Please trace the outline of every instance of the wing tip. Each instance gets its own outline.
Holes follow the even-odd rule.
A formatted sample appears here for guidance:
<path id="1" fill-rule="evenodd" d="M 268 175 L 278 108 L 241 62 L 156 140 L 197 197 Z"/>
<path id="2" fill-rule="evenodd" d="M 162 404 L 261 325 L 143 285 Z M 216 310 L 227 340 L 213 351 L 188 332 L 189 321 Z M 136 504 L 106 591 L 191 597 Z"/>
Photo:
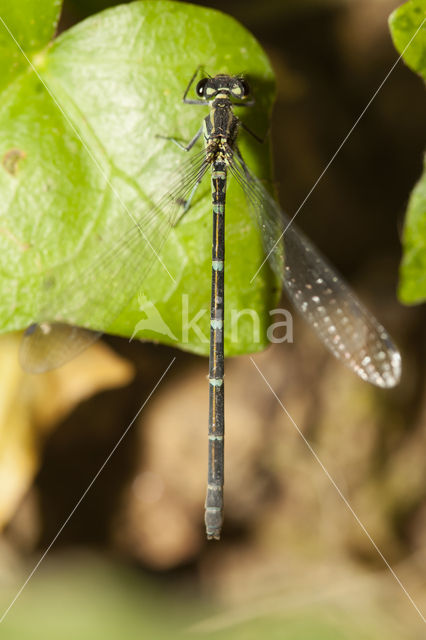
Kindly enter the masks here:
<path id="1" fill-rule="evenodd" d="M 364 370 L 358 372 L 360 377 L 380 388 L 387 389 L 392 388 L 398 385 L 400 381 L 402 372 L 402 359 L 399 351 L 394 347 L 389 354 L 389 360 L 383 364 L 381 368 L 368 373 Z"/>

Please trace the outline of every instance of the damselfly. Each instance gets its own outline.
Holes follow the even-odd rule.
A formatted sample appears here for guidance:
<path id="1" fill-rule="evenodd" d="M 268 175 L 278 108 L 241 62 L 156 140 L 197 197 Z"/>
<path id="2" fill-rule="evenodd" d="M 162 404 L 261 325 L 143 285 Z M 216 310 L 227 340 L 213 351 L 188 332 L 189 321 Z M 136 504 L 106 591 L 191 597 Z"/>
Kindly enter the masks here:
<path id="1" fill-rule="evenodd" d="M 304 235 L 288 219 L 260 182 L 247 167 L 238 148 L 237 137 L 240 126 L 251 133 L 234 113 L 234 106 L 250 106 L 248 82 L 241 76 L 220 75 L 204 77 L 196 84 L 197 100 L 187 97 L 197 75 L 198 69 L 186 89 L 183 100 L 187 104 L 209 106 L 210 110 L 198 132 L 187 146 L 178 145 L 189 152 L 204 132 L 204 149 L 182 164 L 164 196 L 153 206 L 146 206 L 135 219 L 135 223 L 121 239 L 98 257 L 89 271 L 80 272 L 78 265 L 57 287 L 58 277 L 45 290 L 40 318 L 26 330 L 21 347 L 21 364 L 29 372 L 41 372 L 60 365 L 74 357 L 98 337 L 99 333 L 76 327 L 79 318 L 88 317 L 101 307 L 104 326 L 110 325 L 142 283 L 153 261 L 153 252 L 158 256 L 168 232 L 189 208 L 196 189 L 209 169 L 211 173 L 213 221 L 211 310 L 210 324 L 208 485 L 205 509 L 206 534 L 209 539 L 219 539 L 223 520 L 224 453 L 224 320 L 225 208 L 227 179 L 229 173 L 244 190 L 250 212 L 261 229 L 265 256 L 298 310 L 314 329 L 327 348 L 363 379 L 381 387 L 392 387 L 399 382 L 401 366 L 400 355 L 387 333 Z"/>

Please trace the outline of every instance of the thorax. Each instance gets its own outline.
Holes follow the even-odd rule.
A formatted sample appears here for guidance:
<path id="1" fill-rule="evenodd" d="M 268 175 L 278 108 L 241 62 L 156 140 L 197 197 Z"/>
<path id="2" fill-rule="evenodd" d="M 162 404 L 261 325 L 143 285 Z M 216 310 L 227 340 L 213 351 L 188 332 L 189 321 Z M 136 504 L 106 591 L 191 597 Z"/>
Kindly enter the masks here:
<path id="1" fill-rule="evenodd" d="M 207 143 L 212 140 L 223 139 L 223 143 L 232 147 L 236 138 L 238 130 L 238 119 L 234 114 L 232 108 L 232 104 L 229 99 L 218 97 L 213 101 L 209 115 L 204 119 L 204 134 Z"/>

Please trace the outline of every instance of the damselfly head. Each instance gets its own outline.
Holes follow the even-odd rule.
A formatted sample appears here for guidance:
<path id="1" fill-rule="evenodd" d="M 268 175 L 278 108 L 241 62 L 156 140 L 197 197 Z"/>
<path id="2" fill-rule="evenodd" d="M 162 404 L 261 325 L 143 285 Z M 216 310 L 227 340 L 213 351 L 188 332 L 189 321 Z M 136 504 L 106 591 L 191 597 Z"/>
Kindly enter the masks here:
<path id="1" fill-rule="evenodd" d="M 196 92 L 199 97 L 208 100 L 212 100 L 220 94 L 225 94 L 228 96 L 238 100 L 242 100 L 248 96 L 250 92 L 249 86 L 247 82 L 243 77 L 237 76 L 231 76 L 220 74 L 213 77 L 203 78 L 197 83 Z"/>

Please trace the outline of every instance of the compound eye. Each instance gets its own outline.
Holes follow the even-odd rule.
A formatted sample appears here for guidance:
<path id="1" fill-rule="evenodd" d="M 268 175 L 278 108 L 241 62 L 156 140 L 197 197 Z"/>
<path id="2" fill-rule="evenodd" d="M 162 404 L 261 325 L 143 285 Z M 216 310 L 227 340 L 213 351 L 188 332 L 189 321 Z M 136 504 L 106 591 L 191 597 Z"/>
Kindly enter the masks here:
<path id="1" fill-rule="evenodd" d="M 204 93 L 208 80 L 208 78 L 203 78 L 197 83 L 196 88 L 196 94 L 200 97 L 205 97 Z"/>
<path id="2" fill-rule="evenodd" d="M 240 84 L 242 89 L 242 94 L 245 98 L 246 97 L 250 94 L 250 89 L 249 85 L 245 79 L 241 78 L 240 80 Z"/>

